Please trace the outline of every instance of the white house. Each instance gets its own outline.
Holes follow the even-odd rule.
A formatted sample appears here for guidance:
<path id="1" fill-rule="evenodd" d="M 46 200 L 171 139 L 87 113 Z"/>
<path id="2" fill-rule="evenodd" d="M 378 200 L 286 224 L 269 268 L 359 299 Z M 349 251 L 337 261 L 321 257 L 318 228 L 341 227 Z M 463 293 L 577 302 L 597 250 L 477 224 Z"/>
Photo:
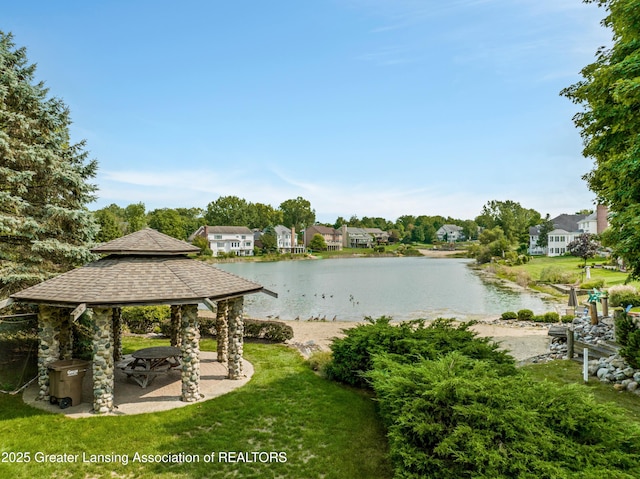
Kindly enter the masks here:
<path id="1" fill-rule="evenodd" d="M 534 255 L 538 255 L 559 256 L 567 253 L 567 245 L 583 233 L 600 234 L 608 225 L 606 208 L 598 206 L 596 212 L 588 215 L 577 214 L 573 215 L 562 214 L 551 220 L 555 228 L 548 235 L 548 244 L 547 248 L 538 247 L 538 242 L 540 230 L 539 226 L 533 227 L 529 229 L 529 254 Z"/>
<path id="2" fill-rule="evenodd" d="M 217 256 L 221 253 L 228 253 L 232 252 L 239 256 L 252 256 L 254 253 L 254 238 L 253 234 L 249 228 L 242 226 L 201 226 L 190 238 L 190 240 L 196 236 L 200 236 L 207 239 L 214 256 Z"/>
<path id="3" fill-rule="evenodd" d="M 561 229 L 554 229 L 549 233 L 548 238 L 547 256 L 560 256 L 567 253 L 567 245 L 583 233 L 580 231 L 572 231 L 572 232 Z"/>
<path id="4" fill-rule="evenodd" d="M 295 227 L 290 229 L 282 225 L 278 225 L 273 228 L 276 235 L 278 251 L 282 253 L 304 253 L 305 249 L 304 245 L 299 245 L 297 239 L 295 232 Z"/>
<path id="5" fill-rule="evenodd" d="M 436 235 L 439 241 L 443 241 L 454 242 L 460 240 L 464 240 L 465 236 L 463 232 L 463 228 L 459 226 L 450 224 L 446 224 L 441 227 L 436 231 Z"/>
<path id="6" fill-rule="evenodd" d="M 578 222 L 578 230 L 587 233 L 594 234 L 598 234 L 598 224 L 597 213 L 594 212 Z"/>

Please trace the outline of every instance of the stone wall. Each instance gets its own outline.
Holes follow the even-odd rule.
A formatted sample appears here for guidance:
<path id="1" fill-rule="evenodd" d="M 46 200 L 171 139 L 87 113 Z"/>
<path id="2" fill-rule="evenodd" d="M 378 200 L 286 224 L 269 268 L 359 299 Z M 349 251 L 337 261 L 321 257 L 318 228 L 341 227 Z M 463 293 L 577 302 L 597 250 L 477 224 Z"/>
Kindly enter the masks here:
<path id="1" fill-rule="evenodd" d="M 38 400 L 49 400 L 49 374 L 48 365 L 60 358 L 59 327 L 60 318 L 59 315 L 59 308 L 42 305 L 39 307 L 38 320 L 38 383 L 39 387 Z"/>
<path id="2" fill-rule="evenodd" d="M 170 345 L 174 347 L 181 347 L 181 334 L 180 336 L 182 311 L 181 306 L 177 305 L 172 305 L 170 309 Z"/>
<path id="3" fill-rule="evenodd" d="M 182 305 L 181 343 L 182 361 L 182 391 L 181 400 L 185 402 L 193 402 L 197 401 L 203 397 L 199 390 L 200 373 L 199 354 L 200 356 L 199 343 L 200 335 L 198 327 L 198 308 L 196 304 Z"/>
<path id="4" fill-rule="evenodd" d="M 216 328 L 217 348 L 217 358 L 218 362 L 228 362 L 228 340 L 229 336 L 228 321 L 229 302 L 225 300 L 223 301 L 218 301 L 217 304 L 215 328 Z"/>
<path id="5" fill-rule="evenodd" d="M 123 357 L 122 346 L 122 308 L 113 308 L 112 319 L 113 317 L 113 332 L 114 354 L 114 361 L 116 362 L 121 361 Z"/>
<path id="6" fill-rule="evenodd" d="M 114 351 L 113 332 L 112 328 L 113 322 L 112 312 L 111 308 L 95 308 L 93 311 L 93 326 L 94 330 L 93 343 L 94 348 L 93 363 L 93 406 L 94 412 L 98 414 L 111 412 L 113 408 L 114 380 Z"/>
<path id="7" fill-rule="evenodd" d="M 243 337 L 244 333 L 243 314 L 243 296 L 229 301 L 228 327 L 229 329 L 228 335 L 229 339 L 228 376 L 229 379 L 240 379 L 243 375 L 243 368 L 242 364 L 243 354 Z"/>

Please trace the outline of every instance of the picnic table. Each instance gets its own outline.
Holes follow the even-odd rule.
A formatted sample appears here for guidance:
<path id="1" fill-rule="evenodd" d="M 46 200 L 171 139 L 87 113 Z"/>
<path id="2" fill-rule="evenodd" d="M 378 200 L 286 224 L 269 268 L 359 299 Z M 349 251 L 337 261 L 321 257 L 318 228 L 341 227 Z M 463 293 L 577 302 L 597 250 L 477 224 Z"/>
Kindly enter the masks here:
<path id="1" fill-rule="evenodd" d="M 146 388 L 158 374 L 165 374 L 171 370 L 181 366 L 180 358 L 181 354 L 180 348 L 167 346 L 159 346 L 140 349 L 131 354 L 134 360 L 125 366 L 124 371 L 127 375 L 139 384 L 142 388 Z"/>

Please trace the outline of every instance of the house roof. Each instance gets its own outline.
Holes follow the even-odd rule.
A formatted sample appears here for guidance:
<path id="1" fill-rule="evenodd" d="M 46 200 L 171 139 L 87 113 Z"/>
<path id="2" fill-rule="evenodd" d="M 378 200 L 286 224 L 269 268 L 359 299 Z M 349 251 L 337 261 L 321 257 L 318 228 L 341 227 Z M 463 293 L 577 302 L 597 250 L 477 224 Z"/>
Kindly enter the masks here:
<path id="1" fill-rule="evenodd" d="M 564 230 L 570 232 L 578 231 L 578 222 L 584 219 L 587 215 L 578 214 L 572 215 L 562 214 L 551 220 L 555 228 Z"/>
<path id="2" fill-rule="evenodd" d="M 284 235 L 287 234 L 291 234 L 291 230 L 285 226 L 281 225 L 276 225 L 278 226 L 273 227 L 273 229 L 278 236 Z"/>
<path id="3" fill-rule="evenodd" d="M 205 229 L 206 233 L 209 234 L 213 233 L 216 234 L 253 234 L 249 228 L 245 226 L 206 226 Z"/>
<path id="4" fill-rule="evenodd" d="M 315 231 L 321 234 L 329 234 L 333 235 L 340 234 L 342 233 L 338 230 L 334 229 L 334 228 L 322 225 L 313 225 L 307 229 Z"/>
<path id="5" fill-rule="evenodd" d="M 460 232 L 464 229 L 463 228 L 457 225 L 450 224 L 446 224 L 439 228 L 438 232 L 442 231 L 443 232 Z"/>
<path id="6" fill-rule="evenodd" d="M 358 239 L 367 241 L 368 242 L 373 241 L 372 235 L 362 228 L 354 227 L 346 227 L 346 233 L 350 239 L 358 240 Z"/>
<path id="7" fill-rule="evenodd" d="M 144 229 L 102 244 L 92 249 L 91 252 L 102 254 L 108 254 L 127 255 L 131 254 L 142 255 L 179 255 L 200 252 L 199 248 L 186 242 L 177 239 L 161 233 L 151 228 Z"/>
<path id="8" fill-rule="evenodd" d="M 116 253 L 13 294 L 11 298 L 18 301 L 66 306 L 73 306 L 84 303 L 89 307 L 104 306 L 108 307 L 138 304 L 189 304 L 202 302 L 206 299 L 215 300 L 259 292 L 271 293 L 259 284 L 242 278 L 181 254 L 167 254 L 178 247 L 163 236 L 167 236 L 152 230 L 146 236 L 137 232 L 122 238 L 116 245 L 128 245 L 132 238 L 154 238 L 166 244 L 155 246 L 156 250 L 153 254 L 149 252 L 151 244 L 133 253 L 118 249 Z M 114 247 L 108 243 L 93 251 L 102 252 Z"/>
<path id="9" fill-rule="evenodd" d="M 389 234 L 388 233 L 379 228 L 363 228 L 367 233 L 376 235 L 387 234 Z"/>

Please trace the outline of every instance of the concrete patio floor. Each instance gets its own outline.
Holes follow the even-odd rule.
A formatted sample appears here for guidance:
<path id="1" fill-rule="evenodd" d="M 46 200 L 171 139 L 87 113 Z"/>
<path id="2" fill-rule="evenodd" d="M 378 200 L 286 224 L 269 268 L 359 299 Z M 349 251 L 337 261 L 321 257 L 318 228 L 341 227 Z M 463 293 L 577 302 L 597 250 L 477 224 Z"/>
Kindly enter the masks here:
<path id="1" fill-rule="evenodd" d="M 187 403 L 180 400 L 182 383 L 181 378 L 181 371 L 177 369 L 156 377 L 153 382 L 143 389 L 132 379 L 127 377 L 118 366 L 115 370 L 114 404 L 116 407 L 113 412 L 106 415 L 130 415 L 169 410 L 194 404 L 223 395 L 246 384 L 252 377 L 254 370 L 252 364 L 243 359 L 243 367 L 244 377 L 237 380 L 226 379 L 228 372 L 226 363 L 217 362 L 217 354 L 213 352 L 200 352 L 200 393 L 204 396 L 200 401 L 193 403 Z M 39 388 L 37 383 L 32 384 L 23 392 L 23 399 L 25 403 L 39 409 L 54 413 L 64 414 L 69 418 L 98 417 L 92 412 L 93 406 L 92 402 L 93 394 L 91 366 L 83 379 L 83 402 L 77 405 L 62 409 L 57 405 L 53 405 L 46 401 L 40 401 L 36 400 Z M 126 356 L 120 364 L 125 364 L 133 358 Z"/>

